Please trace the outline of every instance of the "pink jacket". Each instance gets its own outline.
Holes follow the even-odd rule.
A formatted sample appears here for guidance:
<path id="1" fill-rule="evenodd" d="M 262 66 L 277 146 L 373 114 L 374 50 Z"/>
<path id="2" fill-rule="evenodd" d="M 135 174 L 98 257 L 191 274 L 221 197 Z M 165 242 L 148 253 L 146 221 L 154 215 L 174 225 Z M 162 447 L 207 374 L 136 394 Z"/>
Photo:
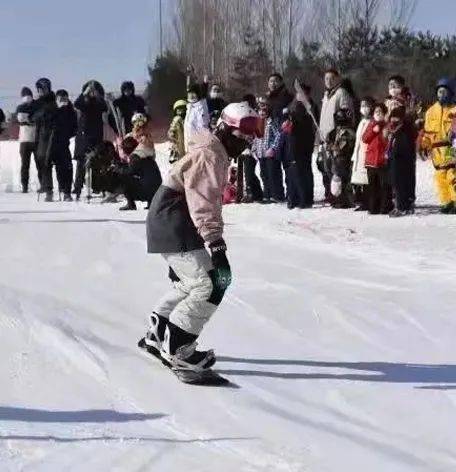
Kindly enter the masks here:
<path id="1" fill-rule="evenodd" d="M 171 168 L 168 175 L 163 181 L 163 185 L 180 193 L 184 193 L 190 216 L 198 233 L 206 243 L 211 243 L 221 238 L 223 233 L 222 204 L 222 196 L 226 185 L 229 165 L 230 160 L 221 142 L 209 130 L 204 130 L 192 136 L 189 141 L 187 154 Z"/>

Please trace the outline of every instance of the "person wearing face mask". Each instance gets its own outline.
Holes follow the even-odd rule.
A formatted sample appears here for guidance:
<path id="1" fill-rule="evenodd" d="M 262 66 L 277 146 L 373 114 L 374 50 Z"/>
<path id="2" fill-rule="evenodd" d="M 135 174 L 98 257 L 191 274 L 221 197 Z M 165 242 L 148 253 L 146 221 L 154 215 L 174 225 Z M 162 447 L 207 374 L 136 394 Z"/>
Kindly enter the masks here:
<path id="1" fill-rule="evenodd" d="M 352 170 L 351 183 L 355 188 L 355 194 L 358 189 L 358 206 L 354 211 L 364 211 L 368 209 L 368 194 L 367 190 L 368 180 L 367 170 L 365 164 L 367 146 L 363 141 L 363 136 L 372 118 L 374 103 L 374 98 L 367 96 L 362 99 L 360 105 L 360 111 L 361 119 L 358 125 L 356 135 L 356 140 L 352 160 Z"/>
<path id="2" fill-rule="evenodd" d="M 208 111 L 211 116 L 214 112 L 222 113 L 220 112 L 225 108 L 227 104 L 223 97 L 223 93 L 221 87 L 217 84 L 213 84 L 210 89 L 208 98 L 207 99 Z"/>
<path id="3" fill-rule="evenodd" d="M 35 106 L 31 89 L 27 87 L 23 87 L 21 91 L 21 104 L 17 107 L 16 112 L 17 120 L 19 124 L 19 142 L 20 144 L 19 151 L 21 159 L 21 178 L 22 192 L 27 194 L 29 186 L 29 173 L 31 156 L 33 153 L 38 175 L 38 179 L 41 187 L 41 172 L 40 167 L 37 161 L 36 148 L 36 126 L 31 120 L 34 109 Z"/>
<path id="4" fill-rule="evenodd" d="M 195 373 L 200 373 L 211 367 L 216 361 L 213 351 L 196 351 L 197 340 L 204 326 L 215 312 L 231 282 L 231 269 L 226 255 L 227 247 L 223 237 L 222 196 L 227 180 L 230 160 L 240 155 L 247 146 L 248 142 L 258 129 L 258 114 L 245 103 L 232 103 L 223 110 L 217 127 L 213 133 L 206 129 L 192 136 L 187 154 L 179 161 L 173 165 L 151 203 L 146 223 L 148 252 L 161 255 L 169 267 L 169 276 L 173 284 L 173 289 L 163 297 L 149 318 L 150 324 L 147 334 L 139 343 L 140 347 L 151 349 L 177 370 L 181 369 Z"/>
<path id="5" fill-rule="evenodd" d="M 71 192 L 71 188 L 73 177 L 72 155 L 69 148 L 70 144 L 70 139 L 76 135 L 77 129 L 77 116 L 66 90 L 61 89 L 56 92 L 56 98 L 57 108 L 53 133 L 52 148 L 53 163 L 55 164 L 57 177 L 59 188 L 59 192 L 64 194 L 64 201 L 72 201 Z"/>
<path id="6" fill-rule="evenodd" d="M 52 153 L 53 149 L 52 142 L 57 108 L 55 95 L 52 89 L 51 81 L 46 78 L 41 78 L 36 83 L 36 89 L 39 98 L 36 101 L 32 115 L 31 121 L 36 124 L 36 161 L 39 167 L 39 172 L 41 176 L 41 191 L 46 193 L 45 202 L 53 202 L 53 192 L 52 169 L 53 156 Z"/>
<path id="7" fill-rule="evenodd" d="M 373 108 L 373 117 L 369 122 L 362 136 L 362 140 L 366 147 L 365 154 L 365 166 L 367 170 L 368 182 L 368 210 L 369 214 L 388 214 L 393 209 L 392 196 L 392 192 L 388 172 L 386 150 L 387 152 L 388 141 L 384 132 L 386 125 L 387 106 L 382 103 L 378 103 Z"/>
<path id="8" fill-rule="evenodd" d="M 413 214 L 415 173 L 416 148 L 415 144 L 416 140 L 416 132 L 412 126 L 406 121 L 406 111 L 405 107 L 400 107 L 392 110 L 389 115 L 387 128 L 388 144 L 387 153 L 390 178 L 393 190 L 395 207 L 389 214 L 390 217 L 398 217 Z"/>
<path id="9" fill-rule="evenodd" d="M 184 123 L 187 106 L 187 102 L 184 100 L 179 100 L 174 103 L 173 108 L 174 116 L 168 131 L 168 138 L 171 144 L 169 162 L 172 164 L 176 162 L 185 155 L 184 130 Z"/>
<path id="10" fill-rule="evenodd" d="M 405 94 L 406 86 L 404 77 L 400 75 L 392 75 L 388 80 L 388 95 L 385 101 L 385 106 L 386 104 L 388 111 L 388 115 L 394 109 L 402 106 L 406 107 L 406 98 Z"/>
<path id="11" fill-rule="evenodd" d="M 114 108 L 120 112 L 120 116 L 125 134 L 132 132 L 132 117 L 137 113 L 145 114 L 145 102 L 143 98 L 135 94 L 135 87 L 133 82 L 129 81 L 126 81 L 121 84 L 121 96 L 114 101 L 113 104 Z M 117 134 L 119 134 L 119 130 L 117 130 Z"/>
<path id="12" fill-rule="evenodd" d="M 82 92 L 76 100 L 74 104 L 78 117 L 78 130 L 76 136 L 74 158 L 77 162 L 76 176 L 73 191 L 76 195 L 76 199 L 79 200 L 84 183 L 86 171 L 86 156 L 93 151 L 103 142 L 104 134 L 104 123 L 106 120 L 108 108 L 105 99 L 105 92 L 103 87 L 98 81 L 92 80 L 83 85 Z"/>
<path id="13" fill-rule="evenodd" d="M 197 84 L 189 85 L 187 92 L 187 109 L 184 122 L 184 135 L 185 149 L 188 150 L 188 145 L 194 135 L 206 129 L 209 129 L 210 119 L 206 98 L 201 86 Z"/>
<path id="14" fill-rule="evenodd" d="M 271 117 L 278 123 L 278 127 L 284 120 L 283 113 L 283 109 L 287 108 L 294 97 L 288 90 L 285 85 L 282 75 L 278 73 L 274 73 L 269 76 L 267 85 L 268 87 L 267 97 L 269 102 Z"/>
<path id="15" fill-rule="evenodd" d="M 455 187 L 456 177 L 456 166 L 453 159 L 451 149 L 451 144 L 449 138 L 453 117 L 456 113 L 454 87 L 454 83 L 448 79 L 444 78 L 439 81 L 436 88 L 437 101 L 426 111 L 425 118 L 424 129 L 419 145 L 421 153 L 431 157 L 435 170 L 434 179 L 437 192 L 441 207 L 441 212 L 445 214 L 452 213 L 456 213 L 456 191 Z"/>
<path id="16" fill-rule="evenodd" d="M 329 69 L 325 73 L 324 78 L 325 92 L 322 101 L 319 128 L 320 126 L 320 134 L 318 137 L 318 144 L 323 148 L 323 152 L 320 152 L 317 161 L 317 166 L 322 175 L 323 182 L 325 189 L 325 197 L 327 201 L 332 201 L 331 188 L 331 177 L 330 162 L 328 166 L 327 152 L 328 140 L 330 133 L 334 131 L 336 126 L 334 118 L 340 109 L 345 109 L 349 111 L 352 118 L 354 117 L 354 105 L 351 93 L 344 88 L 344 82 L 338 71 L 334 69 Z"/>

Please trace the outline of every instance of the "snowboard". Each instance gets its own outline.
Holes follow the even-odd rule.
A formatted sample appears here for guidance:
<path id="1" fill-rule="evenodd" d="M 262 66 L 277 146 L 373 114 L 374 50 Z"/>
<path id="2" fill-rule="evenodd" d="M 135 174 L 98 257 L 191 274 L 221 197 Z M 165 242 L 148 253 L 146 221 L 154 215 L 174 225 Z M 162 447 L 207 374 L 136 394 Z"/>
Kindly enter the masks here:
<path id="1" fill-rule="evenodd" d="M 197 372 L 185 369 L 173 368 L 170 363 L 163 359 L 157 349 L 146 344 L 145 338 L 141 338 L 138 343 L 138 347 L 158 360 L 176 376 L 183 383 L 192 385 L 209 386 L 228 386 L 231 384 L 229 380 L 221 376 L 211 369 L 208 369 L 201 372 Z"/>

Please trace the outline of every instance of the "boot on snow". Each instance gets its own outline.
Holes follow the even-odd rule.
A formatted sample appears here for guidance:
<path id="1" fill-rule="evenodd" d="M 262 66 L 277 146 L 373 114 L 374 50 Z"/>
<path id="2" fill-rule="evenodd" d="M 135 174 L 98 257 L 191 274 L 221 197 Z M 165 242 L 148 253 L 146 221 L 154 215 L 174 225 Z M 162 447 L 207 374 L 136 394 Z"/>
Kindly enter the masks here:
<path id="1" fill-rule="evenodd" d="M 153 312 L 149 319 L 149 328 L 144 339 L 145 344 L 149 347 L 156 349 L 160 353 L 164 339 L 165 331 L 168 321 L 168 319 Z"/>
<path id="2" fill-rule="evenodd" d="M 72 202 L 73 200 L 70 193 L 64 193 L 64 199 L 63 197 L 64 202 Z"/>
<path id="3" fill-rule="evenodd" d="M 46 195 L 44 201 L 47 202 L 53 202 L 53 192 L 48 192 L 50 191 L 46 192 Z"/>
<path id="4" fill-rule="evenodd" d="M 445 214 L 453 214 L 455 211 L 455 202 L 451 202 L 447 204 L 442 206 L 440 209 L 440 213 Z"/>
<path id="5" fill-rule="evenodd" d="M 137 209 L 136 205 L 137 204 L 133 201 L 128 200 L 126 205 L 119 208 L 120 211 L 133 211 Z"/>
<path id="6" fill-rule="evenodd" d="M 205 351 L 200 351 L 196 350 L 197 343 L 196 340 L 198 336 L 187 332 L 170 322 L 167 323 L 164 335 L 164 340 L 162 344 L 161 353 L 162 358 L 168 362 L 174 369 L 181 370 L 188 370 L 196 372 L 201 372 L 207 370 L 215 364 L 216 360 L 213 350 Z"/>

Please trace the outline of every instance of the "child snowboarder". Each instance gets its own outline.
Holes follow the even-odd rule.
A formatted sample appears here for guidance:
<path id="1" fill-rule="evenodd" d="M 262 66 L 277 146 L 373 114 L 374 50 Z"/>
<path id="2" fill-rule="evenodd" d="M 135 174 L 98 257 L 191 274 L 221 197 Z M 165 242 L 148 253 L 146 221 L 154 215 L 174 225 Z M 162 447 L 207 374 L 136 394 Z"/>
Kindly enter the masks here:
<path id="1" fill-rule="evenodd" d="M 351 177 L 351 166 L 350 162 L 355 144 L 356 136 L 352 126 L 352 112 L 347 108 L 342 108 L 335 112 L 334 117 L 335 128 L 328 136 L 328 145 L 332 158 L 332 165 L 331 192 L 333 199 L 331 203 L 333 208 L 352 208 L 350 183 Z"/>
<path id="2" fill-rule="evenodd" d="M 185 155 L 184 128 L 184 122 L 186 113 L 187 103 L 185 100 L 179 100 L 174 103 L 173 108 L 174 116 L 168 131 L 168 138 L 171 144 L 169 162 L 172 164 L 176 162 Z"/>
<path id="3" fill-rule="evenodd" d="M 387 214 L 393 209 L 391 188 L 388 171 L 386 154 L 388 142 L 384 132 L 386 125 L 387 106 L 382 103 L 378 103 L 373 110 L 373 118 L 369 123 L 362 137 L 362 141 L 366 145 L 365 162 L 368 178 L 368 212 L 371 214 Z"/>
<path id="4" fill-rule="evenodd" d="M 368 186 L 368 179 L 367 170 L 365 164 L 367 146 L 363 141 L 363 136 L 371 120 L 374 106 L 374 101 L 372 97 L 365 97 L 361 100 L 360 107 L 360 111 L 361 119 L 357 128 L 355 146 L 352 158 L 352 172 L 351 183 L 355 188 L 355 194 L 358 206 L 354 211 L 364 211 L 368 209 L 368 194 L 367 190 Z"/>
<path id="5" fill-rule="evenodd" d="M 175 369 L 193 373 L 199 373 L 211 367 L 215 362 L 214 351 L 196 351 L 197 340 L 204 326 L 215 312 L 231 282 L 231 269 L 226 255 L 227 247 L 223 239 L 222 194 L 225 187 L 230 159 L 239 156 L 247 145 L 247 141 L 258 130 L 258 116 L 246 103 L 231 103 L 222 113 L 219 125 L 213 134 L 207 130 L 195 135 L 189 143 L 189 152 L 179 162 L 172 166 L 169 174 L 153 199 L 147 218 L 147 234 L 148 252 L 161 254 L 170 268 L 169 275 L 174 285 L 173 290 L 166 294 L 150 317 L 150 326 L 145 338 L 139 344 L 153 349 Z"/>

